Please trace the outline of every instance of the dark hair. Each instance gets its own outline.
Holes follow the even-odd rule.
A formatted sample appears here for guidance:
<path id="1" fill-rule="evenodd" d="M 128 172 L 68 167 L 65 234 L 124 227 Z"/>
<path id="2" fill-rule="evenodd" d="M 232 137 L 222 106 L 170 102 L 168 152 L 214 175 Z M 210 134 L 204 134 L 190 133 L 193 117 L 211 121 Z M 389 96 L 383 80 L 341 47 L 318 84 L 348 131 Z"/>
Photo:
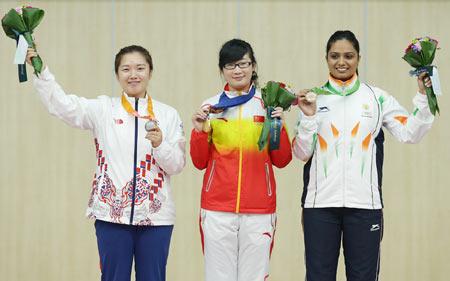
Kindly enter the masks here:
<path id="1" fill-rule="evenodd" d="M 348 30 L 343 30 L 345 31 L 340 30 L 332 34 L 327 43 L 326 50 L 326 55 L 328 55 L 328 53 L 331 47 L 336 41 L 341 40 L 347 40 L 351 43 L 358 54 L 359 55 L 360 50 L 359 43 L 354 33 Z"/>
<path id="2" fill-rule="evenodd" d="M 221 48 L 219 54 L 219 67 L 221 72 L 226 64 L 235 62 L 242 59 L 247 53 L 251 59 L 253 66 L 257 64 L 254 54 L 254 52 L 250 44 L 243 40 L 239 39 L 233 39 L 224 43 Z M 252 82 L 256 83 L 258 78 L 256 71 L 253 71 L 251 79 Z"/>
<path id="3" fill-rule="evenodd" d="M 145 59 L 149 65 L 151 73 L 153 70 L 153 65 L 152 58 L 148 50 L 143 47 L 136 45 L 131 45 L 123 48 L 116 54 L 115 59 L 115 71 L 116 75 L 118 73 L 118 69 L 121 62 L 122 57 L 126 54 L 136 52 L 141 54 Z"/>

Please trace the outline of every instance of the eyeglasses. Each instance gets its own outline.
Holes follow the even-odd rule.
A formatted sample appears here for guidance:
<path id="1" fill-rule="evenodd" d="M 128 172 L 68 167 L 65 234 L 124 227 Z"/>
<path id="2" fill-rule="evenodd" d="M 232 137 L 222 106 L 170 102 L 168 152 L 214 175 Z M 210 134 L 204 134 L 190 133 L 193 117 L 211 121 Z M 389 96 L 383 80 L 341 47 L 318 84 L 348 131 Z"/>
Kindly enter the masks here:
<path id="1" fill-rule="evenodd" d="M 251 61 L 247 61 L 245 62 L 233 63 L 229 63 L 225 64 L 223 68 L 229 70 L 234 70 L 237 66 L 241 69 L 244 69 L 250 67 L 251 64 L 252 66 L 252 62 Z"/>

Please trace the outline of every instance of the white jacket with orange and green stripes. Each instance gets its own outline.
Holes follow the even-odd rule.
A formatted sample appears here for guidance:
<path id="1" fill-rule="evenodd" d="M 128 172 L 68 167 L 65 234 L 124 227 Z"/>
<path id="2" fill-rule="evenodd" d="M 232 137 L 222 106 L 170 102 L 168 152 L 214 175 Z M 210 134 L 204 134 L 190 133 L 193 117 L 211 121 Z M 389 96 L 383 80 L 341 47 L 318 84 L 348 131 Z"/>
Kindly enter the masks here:
<path id="1" fill-rule="evenodd" d="M 302 206 L 306 208 L 341 207 L 369 209 L 379 209 L 383 207 L 381 184 L 382 174 L 384 133 L 382 127 L 386 128 L 398 141 L 406 143 L 418 143 L 431 127 L 434 117 L 429 110 L 426 96 L 419 93 L 415 96 L 413 101 L 415 108 L 412 114 L 408 113 L 397 101 L 393 96 L 378 88 L 360 82 L 356 76 L 347 84 L 343 84 L 331 78 L 323 88 L 331 94 L 317 96 L 317 110 L 315 116 L 306 116 L 300 112 L 296 135 L 293 142 L 293 149 L 295 156 L 307 162 L 304 167 L 304 188 L 302 198 Z"/>

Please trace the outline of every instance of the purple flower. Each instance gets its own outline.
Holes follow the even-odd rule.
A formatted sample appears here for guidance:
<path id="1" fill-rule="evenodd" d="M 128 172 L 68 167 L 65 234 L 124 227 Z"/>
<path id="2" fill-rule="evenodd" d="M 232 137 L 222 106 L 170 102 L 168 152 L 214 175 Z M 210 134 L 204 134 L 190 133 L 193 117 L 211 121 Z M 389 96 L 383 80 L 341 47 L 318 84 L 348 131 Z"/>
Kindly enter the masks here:
<path id="1" fill-rule="evenodd" d="M 416 53 L 420 53 L 421 51 L 421 47 L 420 42 L 416 42 L 418 43 L 413 44 L 411 47 L 412 50 Z"/>
<path id="2" fill-rule="evenodd" d="M 15 10 L 19 15 L 22 15 L 22 8 L 24 7 L 16 7 Z"/>

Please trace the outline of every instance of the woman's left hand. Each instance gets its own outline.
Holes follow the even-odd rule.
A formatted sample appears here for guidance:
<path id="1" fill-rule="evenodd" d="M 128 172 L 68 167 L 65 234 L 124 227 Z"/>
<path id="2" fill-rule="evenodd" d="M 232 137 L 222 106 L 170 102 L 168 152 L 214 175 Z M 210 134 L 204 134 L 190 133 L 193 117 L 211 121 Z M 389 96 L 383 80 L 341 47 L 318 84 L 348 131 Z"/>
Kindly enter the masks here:
<path id="1" fill-rule="evenodd" d="M 274 118 L 280 118 L 283 122 L 284 124 L 284 119 L 283 108 L 281 107 L 275 107 L 271 114 L 271 117 Z"/>
<path id="2" fill-rule="evenodd" d="M 161 144 L 162 140 L 162 132 L 160 128 L 158 127 L 156 127 L 149 131 L 145 137 L 147 139 L 151 141 L 153 148 L 154 148 L 158 147 Z"/>
<path id="3" fill-rule="evenodd" d="M 426 90 L 424 89 L 432 87 L 431 79 L 430 78 L 427 73 L 421 73 L 418 77 L 417 79 L 418 83 L 419 91 L 421 94 L 426 95 Z"/>

